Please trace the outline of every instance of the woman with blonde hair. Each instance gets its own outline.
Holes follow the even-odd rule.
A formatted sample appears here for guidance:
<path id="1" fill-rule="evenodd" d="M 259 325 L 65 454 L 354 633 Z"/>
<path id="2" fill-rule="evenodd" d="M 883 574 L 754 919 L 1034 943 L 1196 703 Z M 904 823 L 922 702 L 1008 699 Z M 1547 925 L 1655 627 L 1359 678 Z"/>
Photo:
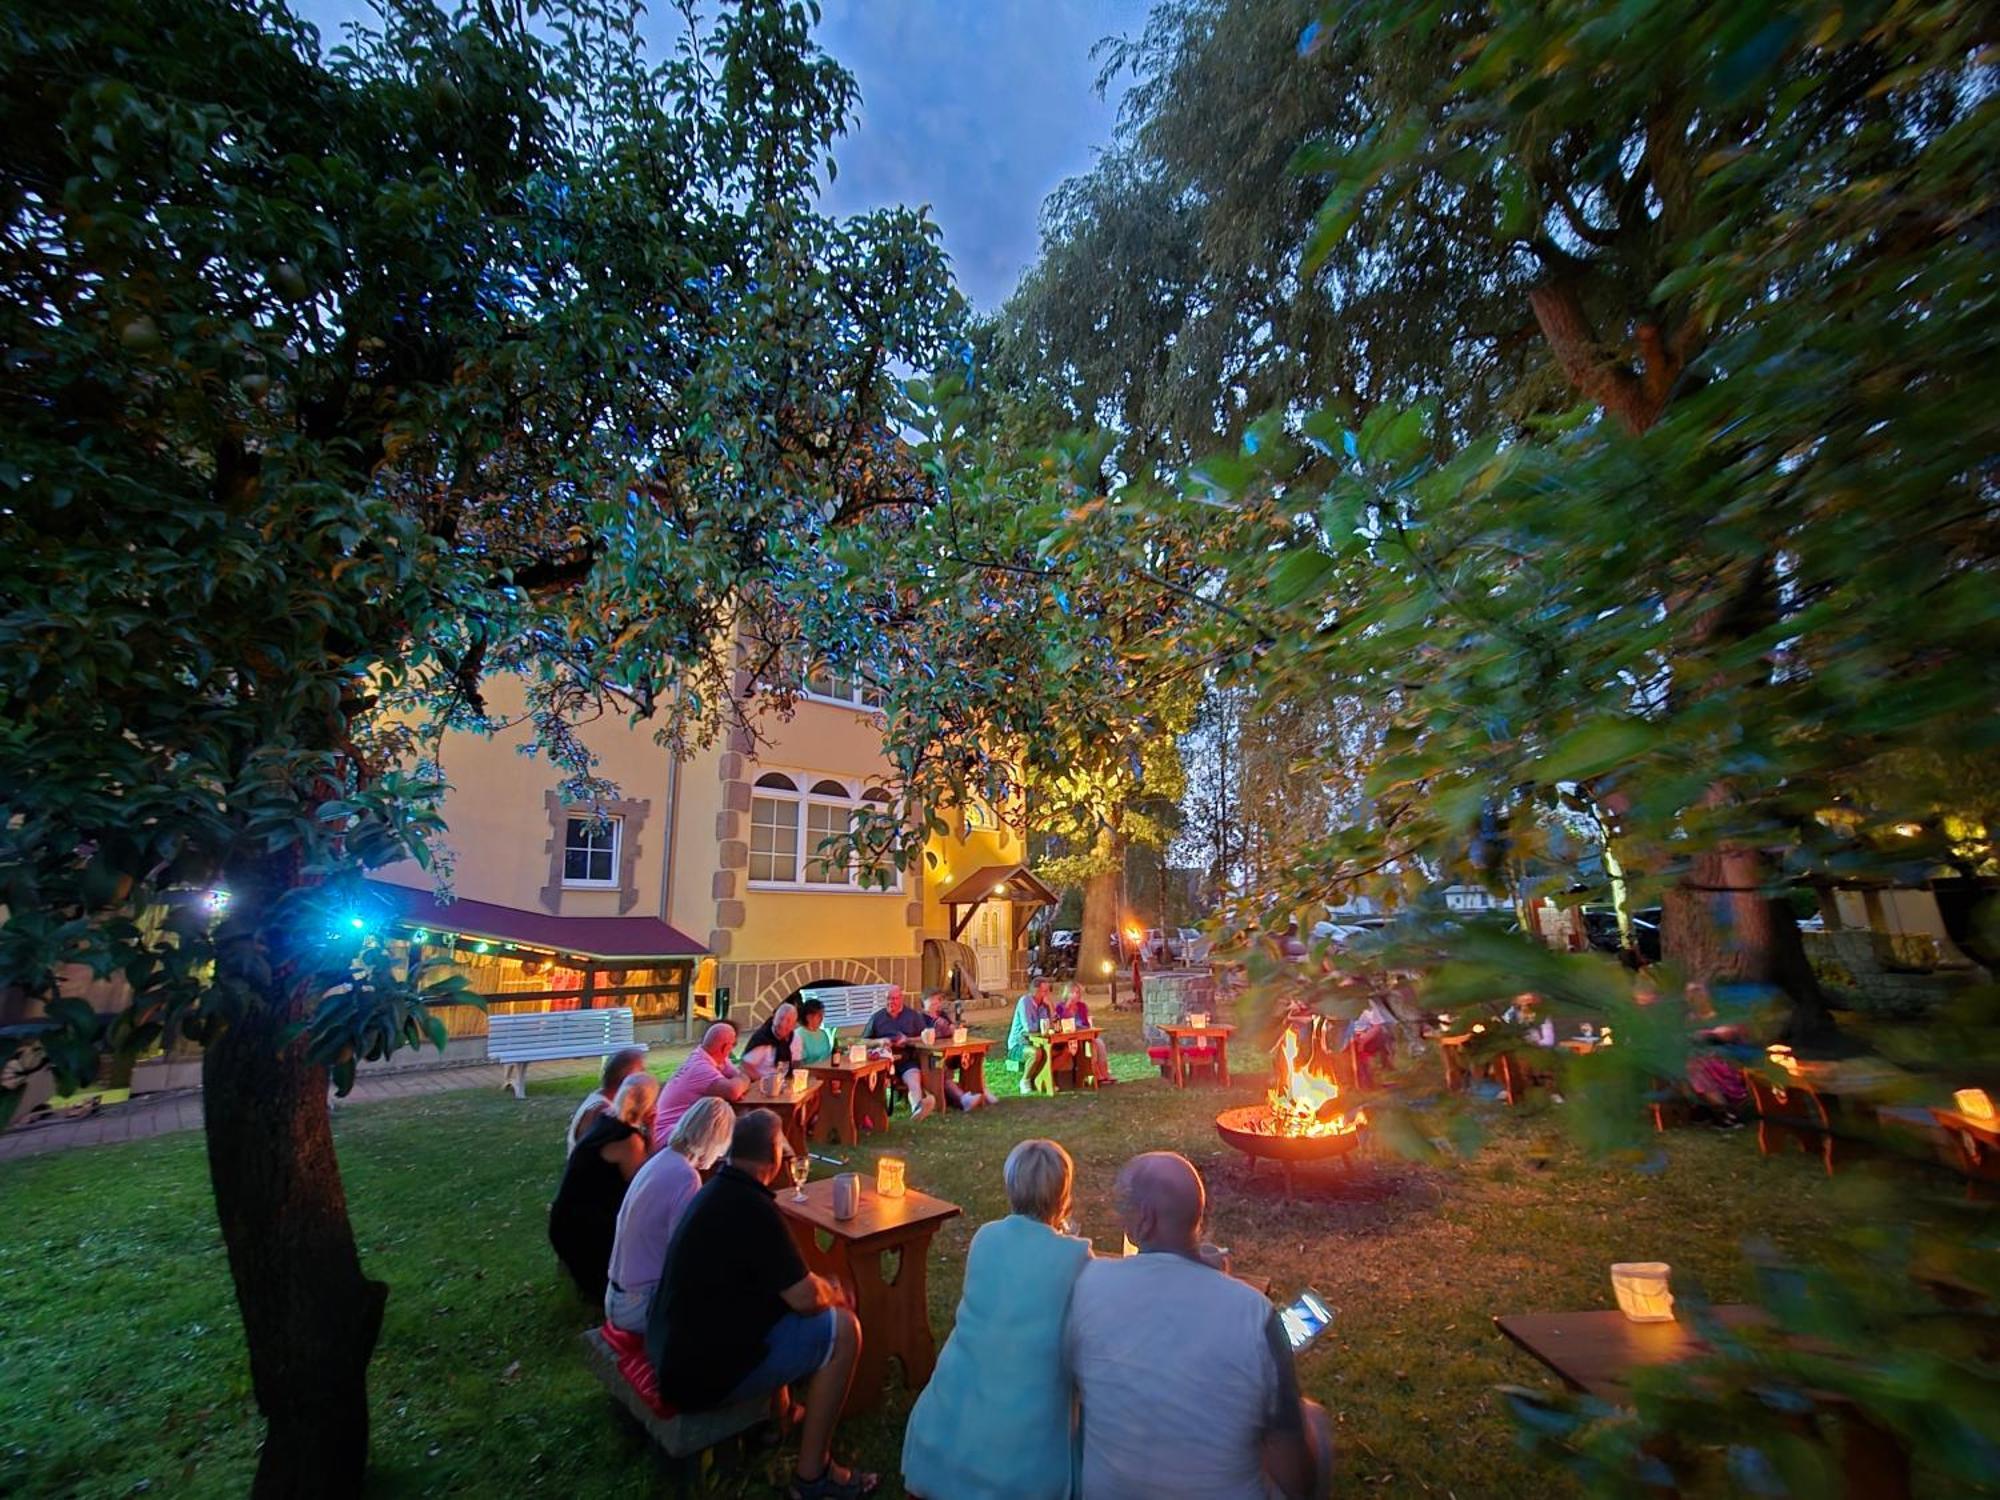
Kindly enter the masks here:
<path id="1" fill-rule="evenodd" d="M 909 1418 L 901 1462 L 908 1493 L 936 1500 L 1066 1500 L 1072 1493 L 1074 1394 L 1063 1360 L 1063 1331 L 1071 1288 L 1091 1253 L 1088 1242 L 1064 1233 L 1074 1182 L 1074 1164 L 1065 1149 L 1052 1140 L 1028 1139 L 1013 1147 L 1002 1170 L 1012 1213 L 979 1228 L 971 1244 L 955 1325 Z"/>
<path id="2" fill-rule="evenodd" d="M 628 1185 L 648 1157 L 648 1127 L 661 1088 L 658 1079 L 643 1070 L 625 1079 L 608 1107 L 597 1115 L 570 1155 L 549 1216 L 549 1237 L 553 1248 L 585 1298 L 594 1303 L 603 1302 L 617 1219 Z"/>
<path id="3" fill-rule="evenodd" d="M 728 1151 L 736 1116 L 727 1101 L 711 1096 L 697 1100 L 675 1125 L 663 1148 L 654 1152 L 632 1179 L 617 1214 L 604 1301 L 607 1322 L 637 1336 L 645 1334 L 648 1304 L 662 1272 L 667 1244 L 682 1213 L 710 1170 Z"/>

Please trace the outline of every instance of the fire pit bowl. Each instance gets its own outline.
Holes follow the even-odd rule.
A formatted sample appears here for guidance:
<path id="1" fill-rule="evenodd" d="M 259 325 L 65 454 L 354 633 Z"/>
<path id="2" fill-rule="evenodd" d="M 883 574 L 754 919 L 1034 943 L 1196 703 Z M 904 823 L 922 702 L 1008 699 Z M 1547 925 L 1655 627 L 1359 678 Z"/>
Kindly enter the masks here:
<path id="1" fill-rule="evenodd" d="M 1321 1134 L 1291 1135 L 1277 1133 L 1270 1108 L 1264 1105 L 1246 1105 L 1224 1111 L 1216 1116 L 1217 1133 L 1226 1144 L 1247 1156 L 1292 1164 L 1327 1160 L 1352 1154 L 1363 1136 L 1360 1130 Z"/>

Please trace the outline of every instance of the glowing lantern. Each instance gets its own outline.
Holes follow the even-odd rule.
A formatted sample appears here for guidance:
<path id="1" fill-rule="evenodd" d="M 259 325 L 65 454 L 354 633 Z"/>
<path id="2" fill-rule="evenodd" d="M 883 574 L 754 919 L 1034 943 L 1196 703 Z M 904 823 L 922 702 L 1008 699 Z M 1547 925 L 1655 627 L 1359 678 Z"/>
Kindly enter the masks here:
<path id="1" fill-rule="evenodd" d="M 1968 1118 L 1989 1121 L 1995 1119 L 1995 1108 L 1993 1102 L 1983 1089 L 1971 1088 L 1956 1091 L 1954 1097 L 1958 1111 Z"/>
<path id="2" fill-rule="evenodd" d="M 850 1044 L 847 1050 L 847 1059 L 850 1065 L 859 1065 L 867 1061 L 868 1051 L 866 1046 L 860 1043 Z"/>
<path id="3" fill-rule="evenodd" d="M 878 1159 L 876 1190 L 878 1195 L 886 1199 L 899 1199 L 905 1196 L 905 1161 L 900 1157 L 884 1155 Z"/>
<path id="4" fill-rule="evenodd" d="M 1209 1018 L 1208 1013 L 1196 1012 L 1190 1012 L 1187 1019 L 1187 1024 L 1190 1029 L 1203 1030 L 1208 1026 Z"/>
<path id="5" fill-rule="evenodd" d="M 1640 1263 L 1616 1263 L 1611 1266 L 1612 1283 L 1619 1308 L 1629 1320 L 1640 1323 L 1673 1321 L 1673 1296 L 1670 1289 L 1670 1264 L 1657 1262 Z"/>

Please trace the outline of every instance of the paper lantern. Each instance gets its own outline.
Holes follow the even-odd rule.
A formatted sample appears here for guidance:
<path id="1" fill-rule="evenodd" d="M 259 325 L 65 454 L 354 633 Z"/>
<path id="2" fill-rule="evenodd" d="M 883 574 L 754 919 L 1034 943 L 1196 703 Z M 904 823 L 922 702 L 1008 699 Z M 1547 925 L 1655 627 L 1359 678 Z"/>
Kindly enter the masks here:
<path id="1" fill-rule="evenodd" d="M 1990 1120 L 1995 1119 L 1995 1106 L 1985 1090 L 1975 1088 L 1956 1090 L 1954 1097 L 1958 1111 L 1969 1119 Z"/>
<path id="2" fill-rule="evenodd" d="M 884 1155 L 878 1159 L 876 1190 L 879 1196 L 888 1199 L 901 1199 L 905 1194 L 905 1161 L 900 1157 Z"/>
<path id="3" fill-rule="evenodd" d="M 953 1039 L 954 1044 L 964 1044 L 968 1042 L 970 1037 L 969 1028 L 961 1025 L 954 1028 Z"/>
<path id="4" fill-rule="evenodd" d="M 1204 1012 L 1189 1012 L 1186 1025 L 1194 1029 L 1204 1029 L 1208 1026 L 1209 1020 L 1208 1014 Z"/>
<path id="5" fill-rule="evenodd" d="M 1074 1032 L 1076 1028 L 1076 1023 L 1074 1017 L 1063 1017 L 1060 1022 L 1060 1029 L 1065 1034 Z"/>
<path id="6" fill-rule="evenodd" d="M 1658 1262 L 1612 1264 L 1611 1271 L 1613 1288 L 1620 1309 L 1629 1320 L 1643 1323 L 1673 1321 L 1673 1296 L 1670 1289 L 1670 1264 Z"/>
<path id="7" fill-rule="evenodd" d="M 860 1065 L 867 1060 L 868 1050 L 865 1045 L 858 1043 L 849 1046 L 847 1050 L 847 1060 L 852 1065 Z"/>

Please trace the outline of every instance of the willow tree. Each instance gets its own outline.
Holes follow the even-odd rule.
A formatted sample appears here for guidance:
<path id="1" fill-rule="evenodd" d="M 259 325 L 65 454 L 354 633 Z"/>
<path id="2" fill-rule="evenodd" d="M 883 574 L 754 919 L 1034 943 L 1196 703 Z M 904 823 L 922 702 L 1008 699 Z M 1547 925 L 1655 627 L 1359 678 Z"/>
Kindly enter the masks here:
<path id="1" fill-rule="evenodd" d="M 275 0 L 137 1 L 18 12 L 0 40 L 8 87 L 0 107 L 0 344 L 0 686 L 0 982 L 9 1010 L 2 1061 L 87 1079 L 104 1049 L 129 1054 L 165 1038 L 201 1043 L 209 1168 L 266 1433 L 258 1494 L 354 1494 L 368 1450 L 365 1374 L 387 1297 L 357 1255 L 329 1127 L 327 1082 L 349 1083 L 357 1061 L 443 1033 L 406 975 L 354 935 L 340 908 L 361 869 L 429 852 L 442 788 L 423 758 L 423 734 L 480 717 L 480 681 L 498 670 L 529 678 L 544 745 L 580 778 L 589 773 L 568 721 L 599 707 L 638 716 L 671 705 L 668 738 L 688 744 L 715 726 L 734 664 L 716 649 L 740 589 L 786 569 L 786 553 L 851 496 L 844 433 L 876 425 L 895 362 L 934 357 L 929 331 L 949 296 L 932 232 L 904 215 L 830 225 L 810 209 L 818 172 L 855 96 L 851 78 L 811 44 L 804 8 L 746 2 L 655 66 L 643 58 L 628 5 L 570 0 L 530 8 L 393 0 L 335 51 Z M 130 1005 L 101 1017 L 78 992 L 91 979 L 122 983 Z"/>

